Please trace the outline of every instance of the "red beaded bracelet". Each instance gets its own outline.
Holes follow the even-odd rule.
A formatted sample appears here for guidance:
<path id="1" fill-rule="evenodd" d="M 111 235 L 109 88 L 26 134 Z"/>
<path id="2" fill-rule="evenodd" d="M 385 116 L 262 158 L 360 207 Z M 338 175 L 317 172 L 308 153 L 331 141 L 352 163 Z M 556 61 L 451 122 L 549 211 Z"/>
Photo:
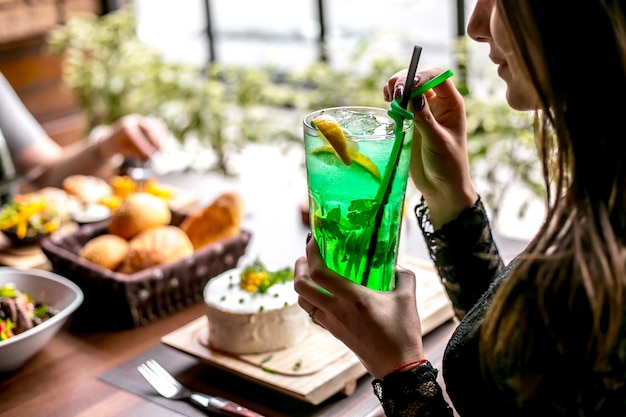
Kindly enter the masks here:
<path id="1" fill-rule="evenodd" d="M 420 366 L 427 363 L 429 361 L 428 360 L 424 358 L 425 359 L 421 359 L 413 361 L 400 365 L 393 369 L 391 373 L 393 373 L 414 365 Z"/>

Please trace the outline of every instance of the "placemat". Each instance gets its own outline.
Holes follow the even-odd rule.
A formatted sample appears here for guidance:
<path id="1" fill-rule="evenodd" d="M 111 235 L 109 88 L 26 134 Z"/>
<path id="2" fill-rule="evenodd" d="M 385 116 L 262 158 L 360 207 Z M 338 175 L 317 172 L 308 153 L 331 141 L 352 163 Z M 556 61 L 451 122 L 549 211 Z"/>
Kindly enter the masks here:
<path id="1" fill-rule="evenodd" d="M 157 346 L 110 371 L 104 374 L 99 376 L 99 379 L 110 384 L 117 388 L 125 390 L 162 406 L 183 415 L 193 417 L 206 417 L 207 413 L 198 409 L 189 403 L 182 401 L 167 400 L 156 393 L 137 371 L 137 366 L 149 359 L 154 359 L 164 366 L 173 374 L 178 378 L 180 372 L 193 365 L 198 362 L 193 358 L 179 353 L 162 345 Z"/>
<path id="2" fill-rule="evenodd" d="M 234 399 L 229 392 L 239 392 L 243 398 L 249 398 L 256 403 L 271 405 L 271 413 L 266 409 L 259 409 L 252 404 L 241 401 L 242 405 L 247 406 L 256 411 L 269 417 L 274 416 L 307 416 L 316 415 L 320 412 L 325 415 L 333 415 L 333 410 L 341 407 L 340 399 L 346 397 L 339 393 L 329 399 L 326 403 L 315 406 L 270 389 L 261 386 L 237 376 L 200 362 L 195 358 L 165 345 L 160 344 L 113 369 L 99 376 L 99 379 L 115 387 L 132 393 L 182 415 L 192 417 L 203 417 L 214 415 L 207 411 L 197 408 L 192 404 L 185 401 L 168 400 L 160 396 L 150 387 L 137 370 L 137 366 L 149 359 L 154 359 L 174 375 L 179 381 L 193 390 L 223 397 Z M 371 390 L 371 385 L 366 381 L 362 381 L 357 390 Z"/>

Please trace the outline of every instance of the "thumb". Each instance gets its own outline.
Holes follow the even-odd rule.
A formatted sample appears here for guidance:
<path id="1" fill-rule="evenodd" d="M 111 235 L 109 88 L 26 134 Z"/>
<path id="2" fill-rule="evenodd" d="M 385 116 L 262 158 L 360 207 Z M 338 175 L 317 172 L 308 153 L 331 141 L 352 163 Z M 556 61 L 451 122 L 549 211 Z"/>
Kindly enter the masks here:
<path id="1" fill-rule="evenodd" d="M 415 293 L 416 289 L 416 278 L 414 272 L 399 265 L 396 268 L 396 286 L 395 291 L 406 293 Z"/>

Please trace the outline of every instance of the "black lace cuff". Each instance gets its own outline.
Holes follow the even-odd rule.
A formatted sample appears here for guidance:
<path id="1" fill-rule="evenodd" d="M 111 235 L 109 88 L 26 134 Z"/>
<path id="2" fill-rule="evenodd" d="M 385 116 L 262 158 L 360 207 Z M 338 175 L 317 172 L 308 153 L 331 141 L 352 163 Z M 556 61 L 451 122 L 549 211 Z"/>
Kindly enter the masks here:
<path id="1" fill-rule="evenodd" d="M 375 394 L 378 398 L 384 410 L 387 417 L 432 416 L 453 416 L 452 410 L 444 399 L 441 387 L 437 382 L 437 371 L 429 362 L 410 371 L 404 372 L 393 372 L 382 379 L 376 379 L 372 381 Z"/>
<path id="2" fill-rule="evenodd" d="M 484 229 L 488 227 L 488 221 L 485 214 L 485 210 L 480 195 L 474 204 L 463 211 L 459 215 L 456 219 L 443 225 L 439 230 L 435 231 L 430 221 L 430 213 L 423 196 L 415 208 L 415 212 L 419 226 L 423 233 L 431 252 L 436 252 L 437 248 L 442 245 L 441 241 L 454 240 L 461 240 L 467 235 L 470 230 L 475 232 L 474 234 L 482 235 Z"/>
<path id="3" fill-rule="evenodd" d="M 457 318 L 463 318 L 466 313 L 478 300 L 504 266 L 493 237 L 485 209 L 479 196 L 475 203 L 460 213 L 458 217 L 434 231 L 431 223 L 429 210 L 423 198 L 415 208 L 417 219 L 427 245 L 429 254 L 435 265 L 444 286 L 453 304 Z"/>

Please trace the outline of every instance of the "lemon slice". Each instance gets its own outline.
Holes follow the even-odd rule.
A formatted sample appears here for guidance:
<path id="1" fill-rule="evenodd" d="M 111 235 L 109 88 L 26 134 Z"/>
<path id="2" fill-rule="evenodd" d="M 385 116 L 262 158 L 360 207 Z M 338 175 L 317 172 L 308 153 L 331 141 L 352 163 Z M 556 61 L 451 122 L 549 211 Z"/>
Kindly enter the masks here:
<path id="1" fill-rule="evenodd" d="M 375 163 L 369 158 L 363 154 L 358 151 L 350 150 L 349 153 L 352 161 L 359 165 L 363 167 L 368 171 L 380 182 L 381 178 L 381 175 L 379 170 Z"/>
<path id="2" fill-rule="evenodd" d="M 351 165 L 352 161 L 348 149 L 348 143 L 343 131 L 337 121 L 331 116 L 327 114 L 321 114 L 312 120 L 312 124 L 319 132 L 322 138 L 331 145 L 334 150 L 344 163 L 346 165 Z"/>
<path id="3" fill-rule="evenodd" d="M 380 171 L 373 161 L 361 153 L 352 149 L 348 151 L 351 161 L 364 168 L 380 183 L 381 177 Z M 326 154 L 337 155 L 334 148 L 330 145 L 324 145 L 310 151 L 313 154 Z"/>
<path id="4" fill-rule="evenodd" d="M 332 153 L 336 155 L 343 161 L 345 165 L 350 165 L 354 162 L 363 167 L 379 181 L 381 177 L 379 169 L 371 159 L 359 152 L 356 143 L 348 142 L 343 130 L 335 119 L 331 115 L 325 114 L 321 114 L 312 120 L 312 124 L 318 131 L 323 140 L 330 145 L 324 145 L 313 150 L 312 153 Z"/>

